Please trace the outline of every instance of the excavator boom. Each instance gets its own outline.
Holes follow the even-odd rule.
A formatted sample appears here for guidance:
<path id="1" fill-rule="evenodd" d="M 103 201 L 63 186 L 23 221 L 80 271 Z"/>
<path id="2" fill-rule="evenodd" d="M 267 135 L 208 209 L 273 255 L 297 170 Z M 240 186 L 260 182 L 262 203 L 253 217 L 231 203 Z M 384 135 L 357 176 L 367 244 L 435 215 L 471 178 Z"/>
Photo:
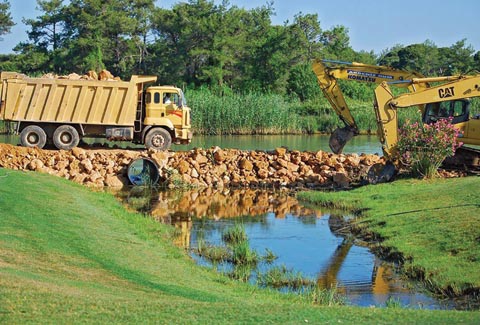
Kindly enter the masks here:
<path id="1" fill-rule="evenodd" d="M 345 126 L 334 131 L 331 136 L 329 143 L 330 147 L 334 153 L 341 153 L 346 143 L 354 136 L 359 134 L 359 129 L 351 112 L 345 100 L 345 98 L 338 84 L 338 79 L 349 80 L 378 84 L 385 81 L 395 83 L 399 87 L 407 88 L 413 92 L 429 88 L 428 82 L 410 82 L 413 80 L 423 80 L 424 76 L 416 72 L 405 71 L 383 66 L 371 65 L 355 62 L 349 62 L 330 60 L 315 60 L 312 65 L 313 70 L 317 77 L 318 83 L 323 93 L 340 119 L 344 122 Z"/>

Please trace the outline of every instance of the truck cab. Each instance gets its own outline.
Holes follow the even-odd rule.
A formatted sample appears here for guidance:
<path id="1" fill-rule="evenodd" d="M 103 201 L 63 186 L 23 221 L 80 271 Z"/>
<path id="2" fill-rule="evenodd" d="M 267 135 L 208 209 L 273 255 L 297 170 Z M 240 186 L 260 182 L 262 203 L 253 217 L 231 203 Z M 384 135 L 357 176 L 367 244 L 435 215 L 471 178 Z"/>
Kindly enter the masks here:
<path id="1" fill-rule="evenodd" d="M 175 143 L 179 144 L 184 143 L 189 143 L 192 137 L 190 115 L 190 109 L 187 105 L 185 97 L 182 90 L 173 86 L 152 86 L 147 88 L 145 95 L 145 117 L 143 123 L 145 127 L 145 143 L 147 147 L 157 148 L 159 143 L 167 141 L 165 132 L 158 129 L 162 128 L 169 133 L 171 139 L 175 139 Z M 149 136 L 154 129 L 158 131 L 156 136 L 153 137 L 160 141 L 151 142 Z M 159 134 L 163 132 L 163 136 Z"/>

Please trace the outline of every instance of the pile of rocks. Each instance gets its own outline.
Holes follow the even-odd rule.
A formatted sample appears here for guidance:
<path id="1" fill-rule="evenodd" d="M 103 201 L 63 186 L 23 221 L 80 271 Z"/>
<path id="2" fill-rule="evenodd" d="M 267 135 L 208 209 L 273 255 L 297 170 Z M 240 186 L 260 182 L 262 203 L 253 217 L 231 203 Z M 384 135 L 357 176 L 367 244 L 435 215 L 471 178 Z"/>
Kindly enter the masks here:
<path id="1" fill-rule="evenodd" d="M 113 76 L 111 72 L 103 68 L 98 74 L 92 70 L 88 71 L 85 75 L 80 75 L 76 73 L 72 73 L 67 75 L 58 75 L 51 73 L 49 73 L 42 75 L 42 78 L 53 79 L 57 79 L 80 80 L 89 80 L 112 81 L 121 81 L 120 77 Z"/>
<path id="2" fill-rule="evenodd" d="M 175 168 L 183 182 L 197 186 L 232 187 L 283 187 L 298 188 L 337 187 L 348 187 L 354 182 L 359 182 L 366 174 L 370 166 L 376 163 L 384 163 L 384 159 L 376 155 L 342 154 L 338 155 L 321 151 L 311 152 L 289 151 L 285 148 L 278 148 L 271 152 L 259 151 L 250 151 L 231 149 L 226 150 L 217 147 L 209 149 L 196 149 L 182 153 L 177 153 L 169 159 L 168 166 Z"/>
<path id="3" fill-rule="evenodd" d="M 106 149 L 89 149 L 75 148 L 70 151 L 45 150 L 0 144 L 0 167 L 21 170 L 37 171 L 62 177 L 88 186 L 101 187 L 117 187 L 128 185 L 127 170 L 131 162 L 139 158 L 149 158 L 158 165 L 163 184 L 171 188 L 184 186 L 203 187 L 278 187 L 301 188 L 323 188 L 328 187 L 345 188 L 362 181 L 371 165 L 378 163 L 384 163 L 384 159 L 378 155 L 362 154 L 334 154 L 322 151 L 312 152 L 289 151 L 285 148 L 278 148 L 271 152 L 261 151 L 250 151 L 215 147 L 208 149 L 195 149 L 185 152 Z"/>

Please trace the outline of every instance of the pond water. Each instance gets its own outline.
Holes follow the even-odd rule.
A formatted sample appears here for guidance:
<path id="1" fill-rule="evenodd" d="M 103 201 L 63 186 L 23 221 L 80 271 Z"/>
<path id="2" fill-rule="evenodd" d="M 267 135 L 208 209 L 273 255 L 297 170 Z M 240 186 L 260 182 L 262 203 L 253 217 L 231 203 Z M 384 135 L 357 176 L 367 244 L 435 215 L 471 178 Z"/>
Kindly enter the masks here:
<path id="1" fill-rule="evenodd" d="M 19 145 L 20 141 L 19 140 L 19 136 L 6 134 L 0 134 L 0 143 L 3 143 L 15 145 Z"/>
<path id="2" fill-rule="evenodd" d="M 283 266 L 308 278 L 315 281 L 320 288 L 336 287 L 339 294 L 346 297 L 348 305 L 384 307 L 390 298 L 410 308 L 441 309 L 462 308 L 460 304 L 450 301 L 437 300 L 427 294 L 418 286 L 401 278 L 396 272 L 393 264 L 381 261 L 365 246 L 360 242 L 352 240 L 339 233 L 339 228 L 344 228 L 343 215 L 303 206 L 290 192 L 243 189 L 231 190 L 218 190 L 208 189 L 201 191 L 195 190 L 182 192 L 168 191 L 156 191 L 138 187 L 115 194 L 128 206 L 145 213 L 162 222 L 170 223 L 177 228 L 178 236 L 175 240 L 176 244 L 185 248 L 199 264 L 213 266 L 208 261 L 196 255 L 194 251 L 200 239 L 211 245 L 220 245 L 223 231 L 240 223 L 244 226 L 252 249 L 263 255 L 267 249 L 271 251 L 278 257 L 272 265 L 260 264 L 256 272 L 263 273 L 273 266 Z M 231 271 L 231 265 L 221 263 L 218 270 Z M 255 273 L 250 280 L 255 283 Z"/>
<path id="3" fill-rule="evenodd" d="M 233 136 L 200 136 L 194 137 L 191 144 L 187 146 L 180 145 L 171 148 L 175 150 L 185 150 L 197 147 L 209 148 L 213 146 L 218 146 L 222 148 L 233 148 L 245 150 L 272 150 L 278 147 L 284 146 L 291 150 L 308 151 L 316 151 L 320 150 L 327 151 L 331 151 L 328 145 L 329 135 L 316 135 L 257 135 L 253 136 L 249 135 Z M 347 143 L 344 149 L 344 153 L 375 153 L 382 154 L 381 146 L 376 136 L 364 135 L 355 137 Z"/>
<path id="4" fill-rule="evenodd" d="M 272 150 L 278 147 L 284 146 L 291 150 L 308 151 L 316 151 L 321 150 L 326 151 L 330 151 L 328 144 L 329 135 L 265 135 L 261 136 L 243 135 L 237 136 L 197 136 L 193 137 L 192 143 L 188 145 L 172 145 L 171 149 L 175 151 L 182 151 L 191 149 L 196 147 L 209 148 L 213 146 L 218 146 L 222 148 L 232 148 L 246 150 Z M 376 136 L 361 135 L 354 138 L 348 142 L 344 149 L 344 153 L 372 153 L 382 154 L 381 146 Z M 144 147 L 141 145 L 136 145 L 129 142 L 108 142 L 104 139 L 87 138 L 83 140 L 89 145 L 107 145 L 111 147 L 116 146 L 123 148 L 128 148 L 139 149 Z M 18 136 L 6 135 L 0 135 L 0 143 L 19 144 L 19 140 Z"/>

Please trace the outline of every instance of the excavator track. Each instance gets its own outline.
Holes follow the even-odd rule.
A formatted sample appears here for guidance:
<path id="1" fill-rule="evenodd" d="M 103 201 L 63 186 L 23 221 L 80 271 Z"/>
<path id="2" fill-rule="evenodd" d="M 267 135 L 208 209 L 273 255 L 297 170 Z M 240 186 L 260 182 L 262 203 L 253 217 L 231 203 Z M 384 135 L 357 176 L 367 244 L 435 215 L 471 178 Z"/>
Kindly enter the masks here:
<path id="1" fill-rule="evenodd" d="M 470 147 L 466 147 L 462 146 L 456 150 L 456 152 L 454 156 L 446 158 L 442 164 L 442 168 L 449 170 L 459 170 L 474 174 L 480 174 L 480 149 Z"/>
<path id="2" fill-rule="evenodd" d="M 470 147 L 466 147 L 462 146 L 456 150 L 455 155 L 451 157 L 445 159 L 442 164 L 442 168 L 449 170 L 457 170 L 464 171 L 468 173 L 473 174 L 480 175 L 480 149 Z"/>

